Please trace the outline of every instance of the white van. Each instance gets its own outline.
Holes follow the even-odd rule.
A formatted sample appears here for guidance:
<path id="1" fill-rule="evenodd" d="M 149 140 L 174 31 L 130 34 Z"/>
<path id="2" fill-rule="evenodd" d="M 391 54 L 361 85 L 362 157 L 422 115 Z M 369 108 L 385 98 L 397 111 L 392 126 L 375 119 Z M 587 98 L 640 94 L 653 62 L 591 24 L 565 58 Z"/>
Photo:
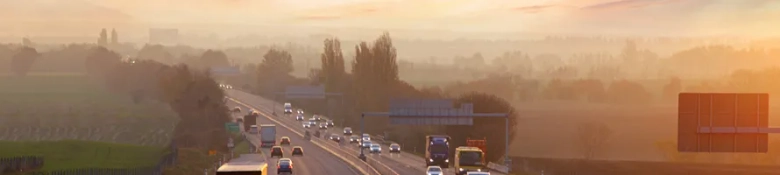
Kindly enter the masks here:
<path id="1" fill-rule="evenodd" d="M 292 114 L 293 111 L 291 103 L 285 103 L 284 106 L 284 113 L 287 114 Z"/>

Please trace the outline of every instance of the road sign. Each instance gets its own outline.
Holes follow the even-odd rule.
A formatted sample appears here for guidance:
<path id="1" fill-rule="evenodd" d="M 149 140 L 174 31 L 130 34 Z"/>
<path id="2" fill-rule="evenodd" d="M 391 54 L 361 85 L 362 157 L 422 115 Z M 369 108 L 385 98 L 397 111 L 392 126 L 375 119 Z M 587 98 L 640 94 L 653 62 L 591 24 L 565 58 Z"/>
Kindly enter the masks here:
<path id="1" fill-rule="evenodd" d="M 453 108 L 453 101 L 444 99 L 427 99 L 421 100 L 399 99 L 391 100 L 389 108 L 389 118 L 391 124 L 410 125 L 473 125 L 473 104 L 469 103 L 465 104 L 461 104 L 460 108 Z"/>
<path id="2" fill-rule="evenodd" d="M 238 124 L 239 123 L 233 122 L 226 122 L 225 125 L 227 131 L 233 133 L 238 133 L 240 132 L 240 128 Z"/>
<path id="3" fill-rule="evenodd" d="M 210 72 L 214 75 L 240 75 L 241 73 L 239 67 L 235 66 L 221 66 L 219 67 L 212 67 L 210 68 Z"/>
<path id="4" fill-rule="evenodd" d="M 287 86 L 284 93 L 286 99 L 325 99 L 326 97 L 325 87 L 323 86 Z"/>
<path id="5" fill-rule="evenodd" d="M 768 125 L 768 94 L 748 93 L 680 93 L 678 97 L 678 151 L 683 152 L 755 152 L 766 153 L 768 146 L 768 133 L 772 132 Z"/>

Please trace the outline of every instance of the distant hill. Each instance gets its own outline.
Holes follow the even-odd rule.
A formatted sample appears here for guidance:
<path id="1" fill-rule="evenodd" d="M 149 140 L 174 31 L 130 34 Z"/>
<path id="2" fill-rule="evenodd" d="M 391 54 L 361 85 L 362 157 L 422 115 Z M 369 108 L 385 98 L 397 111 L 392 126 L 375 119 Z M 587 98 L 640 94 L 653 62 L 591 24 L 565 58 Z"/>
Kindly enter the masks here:
<path id="1" fill-rule="evenodd" d="M 105 7 L 81 0 L 68 0 L 64 1 L 58 0 L 0 0 L 0 35 L 4 34 L 9 35 L 54 35 L 66 33 L 71 34 L 97 34 L 101 28 L 126 27 L 136 22 L 132 16 L 115 9 Z"/>

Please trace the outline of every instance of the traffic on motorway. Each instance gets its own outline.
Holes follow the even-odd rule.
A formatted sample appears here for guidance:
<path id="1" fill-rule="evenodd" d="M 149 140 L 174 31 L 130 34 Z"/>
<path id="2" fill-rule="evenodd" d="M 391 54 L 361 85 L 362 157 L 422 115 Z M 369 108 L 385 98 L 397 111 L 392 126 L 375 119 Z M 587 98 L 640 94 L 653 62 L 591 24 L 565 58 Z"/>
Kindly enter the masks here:
<path id="1" fill-rule="evenodd" d="M 327 141 L 336 148 L 346 150 L 350 156 L 357 157 L 362 149 L 368 157 L 395 171 L 394 174 L 455 174 L 462 175 L 478 173 L 499 174 L 495 172 L 489 172 L 484 157 L 485 140 L 471 139 L 466 143 L 460 144 L 453 144 L 447 135 L 429 135 L 424 138 L 427 143 L 423 157 L 404 152 L 401 145 L 384 141 L 381 137 L 375 138 L 367 134 L 354 133 L 355 129 L 348 127 L 341 128 L 325 116 L 307 113 L 302 109 L 295 108 L 292 103 L 288 102 L 283 105 L 275 105 L 283 109 L 275 109 L 271 107 L 271 101 L 252 95 L 243 95 L 241 91 L 236 92 L 231 90 L 235 95 L 244 96 L 241 100 L 251 101 L 253 106 L 267 113 L 277 113 L 273 111 L 285 111 L 280 115 L 272 115 L 275 119 L 292 126 L 288 129 L 295 129 L 304 134 L 303 140 L 317 139 Z M 449 153 L 450 146 L 461 145 L 455 148 L 454 154 Z M 434 172 L 438 166 L 441 172 Z"/>

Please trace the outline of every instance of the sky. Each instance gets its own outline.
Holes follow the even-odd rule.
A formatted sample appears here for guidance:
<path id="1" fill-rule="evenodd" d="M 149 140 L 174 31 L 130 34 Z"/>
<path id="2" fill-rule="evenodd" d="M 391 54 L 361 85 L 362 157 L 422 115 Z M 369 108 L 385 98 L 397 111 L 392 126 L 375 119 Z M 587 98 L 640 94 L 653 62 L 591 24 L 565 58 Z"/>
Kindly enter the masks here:
<path id="1" fill-rule="evenodd" d="M 78 21 L 90 23 L 120 23 L 124 25 L 182 23 L 220 23 L 286 26 L 313 26 L 393 29 L 474 31 L 479 32 L 532 32 L 645 35 L 780 35 L 780 11 L 780 0 L 0 0 L 0 24 L 16 24 L 13 29 L 0 28 L 6 30 L 22 31 L 31 22 L 58 24 L 68 24 Z"/>

